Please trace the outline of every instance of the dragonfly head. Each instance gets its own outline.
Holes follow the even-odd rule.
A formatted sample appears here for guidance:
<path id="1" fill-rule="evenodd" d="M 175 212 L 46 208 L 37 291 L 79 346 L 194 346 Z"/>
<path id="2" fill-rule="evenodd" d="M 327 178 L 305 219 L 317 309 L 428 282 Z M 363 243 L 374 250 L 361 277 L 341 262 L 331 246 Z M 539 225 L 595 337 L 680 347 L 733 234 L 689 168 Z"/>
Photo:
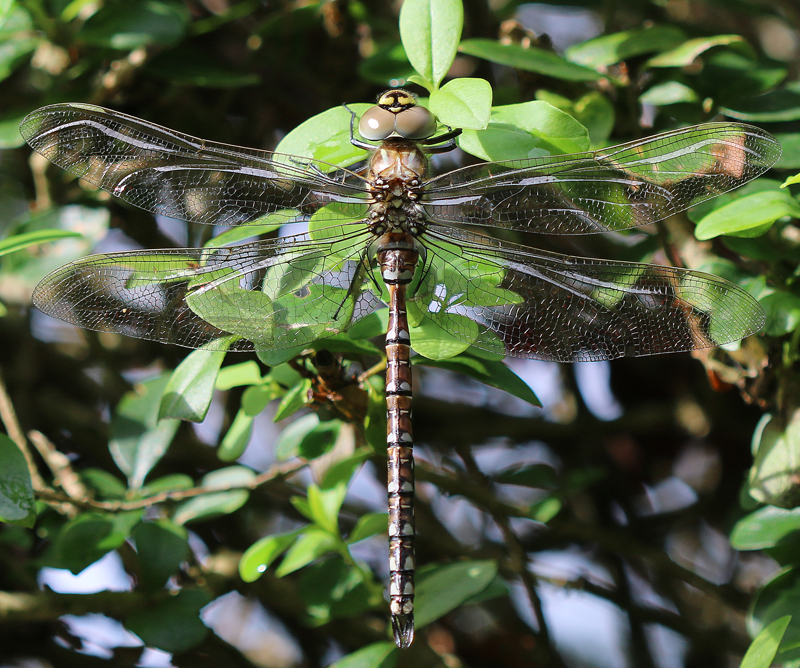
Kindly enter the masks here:
<path id="1" fill-rule="evenodd" d="M 427 109 L 419 105 L 416 96 L 409 92 L 402 89 L 392 89 L 385 92 L 379 97 L 376 105 L 365 112 L 359 122 L 359 132 L 361 136 L 370 141 L 381 141 L 391 137 L 416 141 L 426 139 L 435 134 L 437 127 L 436 117 Z"/>

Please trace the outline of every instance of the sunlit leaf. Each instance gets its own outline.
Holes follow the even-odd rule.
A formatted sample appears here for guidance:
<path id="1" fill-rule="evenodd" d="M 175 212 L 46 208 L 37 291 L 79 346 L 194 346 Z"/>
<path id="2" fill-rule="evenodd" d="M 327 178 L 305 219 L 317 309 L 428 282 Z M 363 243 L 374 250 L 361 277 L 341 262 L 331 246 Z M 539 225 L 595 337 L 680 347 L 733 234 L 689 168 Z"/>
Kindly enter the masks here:
<path id="1" fill-rule="evenodd" d="M 399 23 L 401 39 L 408 58 L 412 66 L 429 84 L 429 90 L 436 90 L 450 68 L 458 48 L 463 22 L 463 7 L 460 0 L 405 0 L 401 8 Z"/>
<path id="2" fill-rule="evenodd" d="M 568 81 L 596 81 L 604 76 L 589 68 L 570 62 L 552 52 L 534 47 L 525 48 L 515 44 L 505 44 L 492 40 L 481 38 L 463 40 L 459 46 L 459 52 L 479 58 L 518 69 L 535 72 L 547 76 Z"/>
<path id="3" fill-rule="evenodd" d="M 787 615 L 776 620 L 764 628 L 753 641 L 742 661 L 740 668 L 769 668 L 772 664 L 786 630 L 793 616 Z"/>
<path id="4" fill-rule="evenodd" d="M 285 533 L 266 536 L 249 547 L 242 556 L 239 563 L 239 572 L 242 579 L 246 582 L 252 582 L 259 578 L 275 560 L 291 546 L 297 537 L 302 533 L 303 528 Z"/>
<path id="5" fill-rule="evenodd" d="M 456 608 L 469 598 L 486 588 L 493 580 L 498 571 L 495 561 L 482 561 L 462 562 L 430 569 L 419 574 L 416 588 L 415 611 L 415 623 L 417 628 L 421 628 Z"/>
<path id="6" fill-rule="evenodd" d="M 225 350 L 212 350 L 198 349 L 189 354 L 173 372 L 163 393 L 159 410 L 159 419 L 173 418 L 196 422 L 201 422 L 205 417 L 212 401 L 217 375 L 225 356 Z"/>

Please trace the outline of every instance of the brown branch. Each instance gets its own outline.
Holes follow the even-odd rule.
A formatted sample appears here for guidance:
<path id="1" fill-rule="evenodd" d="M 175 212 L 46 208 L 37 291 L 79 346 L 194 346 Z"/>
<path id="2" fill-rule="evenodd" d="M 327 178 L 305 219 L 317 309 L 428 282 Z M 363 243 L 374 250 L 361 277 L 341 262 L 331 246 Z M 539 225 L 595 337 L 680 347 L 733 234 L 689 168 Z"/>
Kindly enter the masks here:
<path id="1" fill-rule="evenodd" d="M 233 484 L 197 486 L 189 489 L 168 491 L 144 498 L 130 501 L 96 501 L 87 497 L 76 499 L 64 494 L 48 490 L 37 490 L 37 497 L 48 502 L 70 502 L 81 508 L 111 512 L 120 512 L 140 509 L 168 501 L 179 501 L 198 496 L 214 493 L 244 489 L 253 490 L 269 482 L 283 479 L 307 466 L 307 461 L 291 461 L 276 464 L 247 482 Z"/>
<path id="2" fill-rule="evenodd" d="M 20 450 L 26 461 L 34 490 L 42 490 L 47 489 L 47 485 L 39 473 L 35 462 L 31 453 L 15 412 L 2 377 L 0 377 L 0 417 L 6 429 L 7 434 Z"/>
<path id="3" fill-rule="evenodd" d="M 146 594 L 135 592 L 113 592 L 107 591 L 91 594 L 61 594 L 50 591 L 27 593 L 0 591 L 0 624 L 47 621 L 56 619 L 65 614 L 83 615 L 94 612 L 103 613 L 113 617 L 126 615 L 169 596 L 169 592 L 163 591 Z"/>
<path id="4" fill-rule="evenodd" d="M 594 526 L 558 516 L 547 523 L 548 530 L 558 537 L 585 543 L 594 543 L 632 559 L 645 559 L 661 572 L 680 580 L 710 595 L 720 598 L 738 610 L 746 609 L 750 600 L 747 595 L 730 585 L 717 585 L 674 561 L 658 548 L 638 540 L 629 533 L 608 526 Z M 433 483 L 448 493 L 462 496 L 481 509 L 490 509 L 509 517 L 530 518 L 527 506 L 518 506 L 498 500 L 491 490 L 450 473 L 442 473 L 419 460 L 415 463 L 418 479 Z"/>
<path id="5" fill-rule="evenodd" d="M 81 499 L 89 497 L 86 488 L 73 468 L 68 457 L 56 449 L 54 445 L 39 431 L 33 430 L 28 433 L 29 439 L 45 462 L 53 475 L 55 485 L 61 487 L 71 499 Z"/>
<path id="6" fill-rule="evenodd" d="M 497 503 L 489 482 L 487 478 L 480 470 L 469 447 L 457 447 L 457 452 L 463 461 L 472 481 L 487 492 L 487 499 L 494 499 L 485 508 L 489 513 L 502 532 L 509 553 L 508 566 L 519 577 L 523 584 L 537 620 L 538 631 L 537 636 L 547 654 L 548 665 L 563 665 L 552 644 L 541 601 L 536 588 L 536 577 L 530 567 L 528 554 L 522 545 L 518 537 L 511 527 L 508 515 L 501 510 L 501 504 Z"/>

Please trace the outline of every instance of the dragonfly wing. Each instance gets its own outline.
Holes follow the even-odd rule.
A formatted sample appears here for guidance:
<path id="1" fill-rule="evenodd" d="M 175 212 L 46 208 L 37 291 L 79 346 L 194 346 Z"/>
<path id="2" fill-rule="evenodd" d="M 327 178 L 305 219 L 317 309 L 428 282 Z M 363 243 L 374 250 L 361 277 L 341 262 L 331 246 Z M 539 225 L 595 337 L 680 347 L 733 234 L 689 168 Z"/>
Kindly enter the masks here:
<path id="1" fill-rule="evenodd" d="M 417 309 L 459 340 L 502 355 L 567 362 L 605 360 L 623 357 L 686 351 L 731 343 L 762 329 L 766 317 L 755 299 L 741 288 L 716 276 L 679 268 L 574 257 L 539 251 L 461 231 L 446 230 L 444 234 L 430 231 L 426 236 L 427 266 L 413 300 Z"/>
<path id="2" fill-rule="evenodd" d="M 314 241 L 303 235 L 222 248 L 133 251 L 90 256 L 65 265 L 45 277 L 34 291 L 33 302 L 43 312 L 81 327 L 195 348 L 204 347 L 237 350 L 278 350 L 305 345 L 314 340 L 341 332 L 382 304 L 368 280 L 364 254 L 368 233 L 343 233 L 336 240 Z"/>
<path id="3" fill-rule="evenodd" d="M 366 213 L 363 179 L 353 173 L 319 161 L 217 143 L 192 137 L 127 115 L 91 105 L 77 104 L 57 104 L 34 111 L 23 120 L 19 131 L 31 147 L 57 165 L 137 207 L 169 217 L 205 224 L 236 225 L 251 223 L 265 215 L 280 212 L 287 221 L 308 217 L 332 201 L 351 207 L 348 217 L 363 217 Z"/>
<path id="4" fill-rule="evenodd" d="M 578 154 L 479 164 L 454 171 L 428 181 L 421 201 L 430 217 L 439 224 L 482 225 L 539 233 L 562 234 L 583 234 L 627 229 L 658 221 L 748 182 L 768 170 L 780 156 L 780 145 L 771 135 L 756 127 L 731 123 L 712 123 L 669 132 L 610 148 Z"/>

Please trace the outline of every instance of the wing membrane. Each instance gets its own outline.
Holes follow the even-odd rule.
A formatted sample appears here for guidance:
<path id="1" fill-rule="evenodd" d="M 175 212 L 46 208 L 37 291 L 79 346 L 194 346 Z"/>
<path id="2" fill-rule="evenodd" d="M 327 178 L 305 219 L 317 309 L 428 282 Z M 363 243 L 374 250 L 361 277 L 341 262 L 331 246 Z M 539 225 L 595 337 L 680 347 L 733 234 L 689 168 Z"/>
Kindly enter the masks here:
<path id="1" fill-rule="evenodd" d="M 756 300 L 741 288 L 716 276 L 678 268 L 565 256 L 531 249 L 460 231 L 445 230 L 426 234 L 429 268 L 413 299 L 416 308 L 452 335 L 479 348 L 512 356 L 565 362 L 606 360 L 624 357 L 686 351 L 731 343 L 762 329 L 765 317 Z"/>
<path id="2" fill-rule="evenodd" d="M 232 226 L 250 223 L 267 214 L 282 212 L 287 221 L 308 217 L 330 202 L 346 204 L 365 215 L 363 178 L 355 174 L 323 162 L 202 140 L 123 114 L 92 105 L 60 104 L 42 108 L 28 115 L 21 124 L 20 132 L 32 148 L 57 165 L 137 207 L 159 214 L 192 222 Z"/>
<path id="3" fill-rule="evenodd" d="M 628 229 L 657 221 L 742 185 L 768 170 L 780 157 L 780 144 L 762 129 L 742 124 L 711 123 L 665 133 L 646 139 L 592 152 L 514 161 L 485 163 L 457 170 L 428 181 L 421 201 L 432 219 L 442 224 L 483 225 L 531 232 L 555 234 L 581 234 Z"/>
<path id="4" fill-rule="evenodd" d="M 348 233 L 343 230 L 335 240 L 313 241 L 304 235 L 221 248 L 121 252 L 86 257 L 55 270 L 38 285 L 33 296 L 34 305 L 47 314 L 85 328 L 111 332 L 194 348 L 227 348 L 231 337 L 236 338 L 230 350 L 276 350 L 305 345 L 316 339 L 337 334 L 382 304 L 366 277 L 367 268 L 362 261 L 367 232 Z"/>

